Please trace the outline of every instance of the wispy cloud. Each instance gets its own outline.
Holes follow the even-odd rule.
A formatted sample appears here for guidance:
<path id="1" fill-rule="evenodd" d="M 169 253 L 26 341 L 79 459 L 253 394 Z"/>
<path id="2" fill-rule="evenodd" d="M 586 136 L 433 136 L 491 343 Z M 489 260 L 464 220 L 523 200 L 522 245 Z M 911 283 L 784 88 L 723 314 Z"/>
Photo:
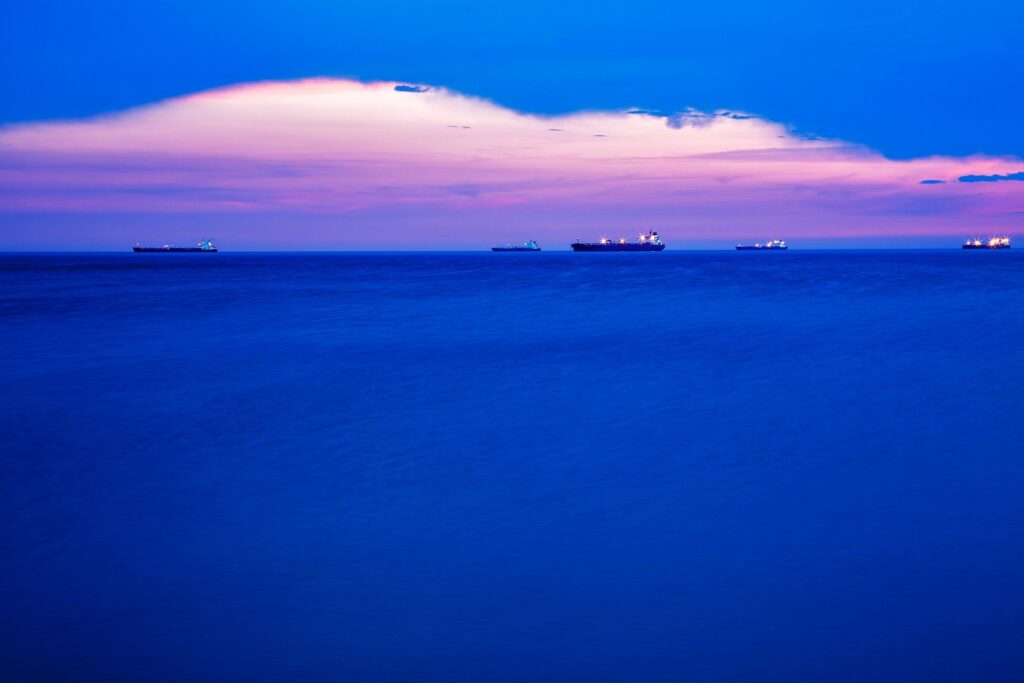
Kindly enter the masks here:
<path id="1" fill-rule="evenodd" d="M 1002 174 L 978 175 L 966 175 L 959 177 L 958 181 L 963 183 L 984 182 L 1017 181 L 1024 181 L 1024 171 Z"/>

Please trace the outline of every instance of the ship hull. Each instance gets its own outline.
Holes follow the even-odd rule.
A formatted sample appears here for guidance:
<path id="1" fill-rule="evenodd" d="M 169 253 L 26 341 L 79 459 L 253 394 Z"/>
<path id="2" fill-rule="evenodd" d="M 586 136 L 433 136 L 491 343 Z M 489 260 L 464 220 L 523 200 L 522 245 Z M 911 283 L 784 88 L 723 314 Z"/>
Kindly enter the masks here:
<path id="1" fill-rule="evenodd" d="M 205 249 L 196 247 L 133 247 L 134 253 L 216 253 L 218 250 L 214 248 Z"/>
<path id="2" fill-rule="evenodd" d="M 539 252 L 542 250 L 540 248 L 536 248 L 510 247 L 492 247 L 492 252 Z"/>
<path id="3" fill-rule="evenodd" d="M 990 246 L 986 244 L 978 245 L 968 245 L 966 244 L 962 246 L 962 249 L 967 250 L 986 250 L 1009 249 L 1011 245 L 994 245 Z"/>
<path id="4" fill-rule="evenodd" d="M 779 247 L 763 247 L 748 245 L 739 245 L 734 248 L 737 250 L 741 250 L 774 251 L 786 250 L 789 248 L 785 246 Z"/>
<path id="5" fill-rule="evenodd" d="M 581 252 L 646 252 L 650 251 L 655 252 L 665 250 L 665 245 L 661 244 L 613 243 L 602 244 L 598 243 L 574 243 L 570 245 L 574 251 Z"/>

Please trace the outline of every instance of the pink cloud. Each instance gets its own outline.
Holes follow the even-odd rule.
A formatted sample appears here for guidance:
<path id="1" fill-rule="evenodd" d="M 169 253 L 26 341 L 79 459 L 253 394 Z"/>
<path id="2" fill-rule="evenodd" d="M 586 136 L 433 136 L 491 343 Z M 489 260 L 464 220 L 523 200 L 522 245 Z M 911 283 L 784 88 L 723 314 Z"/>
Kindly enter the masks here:
<path id="1" fill-rule="evenodd" d="M 302 246 L 304 221 L 315 228 L 317 240 L 343 245 L 377 230 L 383 245 L 406 239 L 421 243 L 435 236 L 449 243 L 516 239 L 528 223 L 530 236 L 562 239 L 561 226 L 572 226 L 569 237 L 600 232 L 614 218 L 624 231 L 646 224 L 682 238 L 761 236 L 764 231 L 813 236 L 945 234 L 1012 229 L 1024 210 L 1024 183 L 956 183 L 958 176 L 1013 173 L 1024 168 L 1020 159 L 981 156 L 893 161 L 865 148 L 838 141 L 801 138 L 783 124 L 722 112 L 690 112 L 679 119 L 631 112 L 585 112 L 555 117 L 528 115 L 440 88 L 417 92 L 396 90 L 396 84 L 319 79 L 248 84 L 204 92 L 89 120 L 22 124 L 0 129 L 0 214 L 218 214 L 223 224 L 243 224 L 252 214 L 291 215 L 291 233 Z M 427 215 L 457 226 L 442 229 Z M 339 218 L 327 229 L 323 216 Z M 923 185 L 925 178 L 952 182 Z"/>

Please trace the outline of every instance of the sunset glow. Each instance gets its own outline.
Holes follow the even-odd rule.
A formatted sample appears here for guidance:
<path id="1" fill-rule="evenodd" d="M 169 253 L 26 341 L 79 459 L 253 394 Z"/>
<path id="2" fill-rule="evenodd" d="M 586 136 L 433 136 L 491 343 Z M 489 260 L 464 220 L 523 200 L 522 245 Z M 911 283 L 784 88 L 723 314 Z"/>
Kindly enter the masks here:
<path id="1" fill-rule="evenodd" d="M 687 111 L 673 115 L 629 109 L 540 117 L 436 87 L 326 79 L 247 84 L 208 91 L 91 119 L 11 125 L 0 130 L 0 209 L 6 238 L 25 239 L 24 230 L 49 216 L 80 215 L 83 223 L 129 216 L 194 215 L 203 235 L 213 228 L 256 246 L 261 238 L 253 216 L 286 218 L 291 227 L 285 242 L 279 234 L 274 244 L 381 245 L 466 245 L 520 237 L 522 229 L 546 241 L 654 226 L 674 242 L 774 236 L 825 238 L 1012 232 L 1021 224 L 1024 182 L 958 182 L 962 177 L 1009 178 L 1024 165 L 1014 157 L 931 157 L 897 162 L 850 142 L 800 136 L 786 125 L 743 113 Z"/>

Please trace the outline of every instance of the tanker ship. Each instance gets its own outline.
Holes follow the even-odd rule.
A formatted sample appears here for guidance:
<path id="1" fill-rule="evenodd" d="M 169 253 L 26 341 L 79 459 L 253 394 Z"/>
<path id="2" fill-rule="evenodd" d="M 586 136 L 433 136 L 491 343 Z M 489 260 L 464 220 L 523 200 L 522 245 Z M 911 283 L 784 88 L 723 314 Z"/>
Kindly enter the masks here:
<path id="1" fill-rule="evenodd" d="M 661 240 L 657 232 L 651 231 L 640 235 L 638 242 L 628 242 L 623 238 L 616 241 L 603 237 L 597 242 L 583 242 L 578 240 L 570 245 L 573 251 L 595 252 L 654 251 L 661 251 L 665 249 L 665 245 Z"/>
<path id="2" fill-rule="evenodd" d="M 748 245 L 738 244 L 735 248 L 738 250 L 787 250 L 788 248 L 784 240 L 771 240 L 764 244 L 756 243 L 753 245 Z"/>
<path id="3" fill-rule="evenodd" d="M 994 237 L 985 241 L 978 239 L 971 239 L 966 241 L 961 248 L 965 249 L 1009 249 L 1011 246 L 1009 237 Z"/>
<path id="4" fill-rule="evenodd" d="M 133 248 L 134 253 L 216 253 L 218 250 L 210 240 L 205 240 L 192 247 L 178 247 L 173 245 L 151 246 L 141 246 L 137 244 Z"/>
<path id="5" fill-rule="evenodd" d="M 522 245 L 518 245 L 492 246 L 492 252 L 539 252 L 541 249 L 535 240 L 530 240 Z"/>

